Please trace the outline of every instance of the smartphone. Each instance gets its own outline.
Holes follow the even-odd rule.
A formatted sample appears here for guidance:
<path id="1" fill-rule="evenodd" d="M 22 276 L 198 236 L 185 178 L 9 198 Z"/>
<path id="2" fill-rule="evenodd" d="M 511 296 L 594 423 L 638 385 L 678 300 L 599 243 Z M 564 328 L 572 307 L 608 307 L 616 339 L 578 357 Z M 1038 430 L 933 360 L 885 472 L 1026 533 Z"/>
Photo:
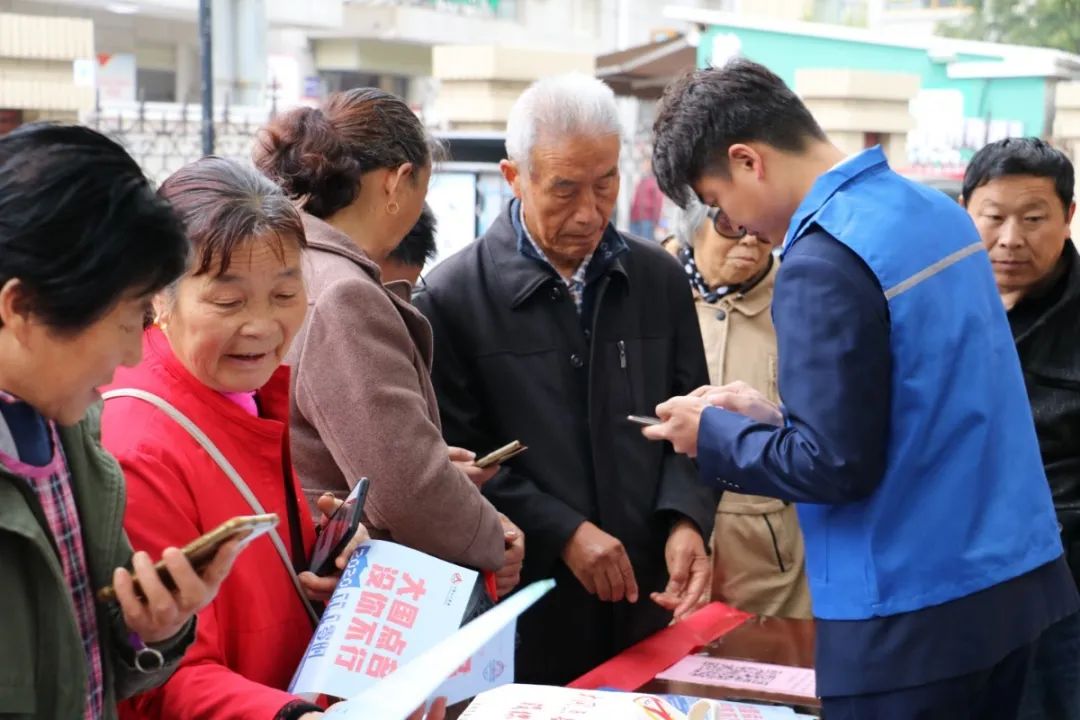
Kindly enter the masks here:
<path id="1" fill-rule="evenodd" d="M 343 503 L 339 505 L 320 532 L 313 551 L 309 569 L 318 576 L 332 575 L 336 570 L 335 561 L 358 530 L 361 520 L 370 480 L 365 477 L 359 480 Z"/>
<path id="2" fill-rule="evenodd" d="M 494 465 L 500 464 L 528 450 L 520 441 L 516 440 L 474 461 L 474 465 L 479 468 L 487 468 Z"/>
<path id="3" fill-rule="evenodd" d="M 279 516 L 272 514 L 234 517 L 180 549 L 197 573 L 201 573 L 215 558 L 222 545 L 234 539 L 240 539 L 239 547 L 242 549 L 258 537 L 271 531 L 279 523 Z M 154 567 L 163 585 L 170 591 L 176 591 L 175 582 L 166 567 L 163 560 L 159 560 Z M 107 602 L 116 599 L 115 589 L 110 585 L 99 590 L 97 596 L 100 601 Z M 138 598 L 145 600 L 146 598 L 137 577 L 134 581 L 134 592 Z"/>
<path id="4" fill-rule="evenodd" d="M 630 422 L 645 426 L 648 426 L 661 424 L 661 420 L 659 418 L 651 416 L 633 415 L 628 415 L 626 419 Z"/>

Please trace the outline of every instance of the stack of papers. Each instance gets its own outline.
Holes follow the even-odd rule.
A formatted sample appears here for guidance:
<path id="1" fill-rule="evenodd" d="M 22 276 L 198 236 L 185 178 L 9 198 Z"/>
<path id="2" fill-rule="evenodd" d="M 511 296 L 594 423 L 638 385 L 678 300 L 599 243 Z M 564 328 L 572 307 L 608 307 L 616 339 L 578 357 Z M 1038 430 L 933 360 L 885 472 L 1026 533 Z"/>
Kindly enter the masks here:
<path id="1" fill-rule="evenodd" d="M 586 690 L 556 687 L 514 684 L 506 685 L 479 695 L 463 713 L 460 720 L 559 720 L 565 718 L 583 720 L 797 720 L 810 717 L 797 714 L 793 709 L 777 706 L 687 698 L 678 696 Z"/>
<path id="2" fill-rule="evenodd" d="M 690 709 L 687 716 L 687 720 L 816 720 L 811 716 L 799 714 L 792 709 L 786 707 L 712 700 L 699 700 Z"/>
<path id="3" fill-rule="evenodd" d="M 674 708 L 659 696 L 642 694 L 585 690 L 556 687 L 527 685 L 506 685 L 479 695 L 462 714 L 459 720 L 560 720 L 564 718 L 579 720 L 687 720 L 687 716 Z"/>

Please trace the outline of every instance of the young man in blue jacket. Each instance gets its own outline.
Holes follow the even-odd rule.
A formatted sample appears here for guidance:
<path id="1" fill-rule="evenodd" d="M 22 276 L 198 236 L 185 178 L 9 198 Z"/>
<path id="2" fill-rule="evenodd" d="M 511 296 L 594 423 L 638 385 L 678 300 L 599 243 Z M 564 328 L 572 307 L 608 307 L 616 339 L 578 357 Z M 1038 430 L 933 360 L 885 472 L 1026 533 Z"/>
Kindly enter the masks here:
<path id="1" fill-rule="evenodd" d="M 692 192 L 727 215 L 732 225 L 783 243 L 772 309 L 778 340 L 780 408 L 743 384 L 700 390 L 657 407 L 662 423 L 644 432 L 698 458 L 702 479 L 738 491 L 799 502 L 817 633 L 817 685 L 828 719 L 1015 718 L 1034 642 L 1044 628 L 1078 609 L 1077 593 L 1065 562 L 1017 356 L 986 252 L 965 211 L 940 192 L 907 181 L 893 172 L 877 146 L 850 157 L 831 144 L 799 98 L 769 69 L 744 59 L 684 76 L 667 90 L 655 127 L 654 167 L 663 191 L 682 205 Z"/>

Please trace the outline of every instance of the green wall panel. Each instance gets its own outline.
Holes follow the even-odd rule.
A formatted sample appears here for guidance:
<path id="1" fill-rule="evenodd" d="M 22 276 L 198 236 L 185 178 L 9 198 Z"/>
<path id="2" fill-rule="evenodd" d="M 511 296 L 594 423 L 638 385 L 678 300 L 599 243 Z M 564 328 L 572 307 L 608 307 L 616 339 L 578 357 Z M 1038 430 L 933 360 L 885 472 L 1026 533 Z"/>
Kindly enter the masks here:
<path id="1" fill-rule="evenodd" d="M 915 74 L 921 78 L 921 87 L 929 89 L 953 89 L 962 92 L 965 117 L 1017 120 L 1023 122 L 1025 135 L 1042 135 L 1045 131 L 1047 82 L 1040 77 L 977 79 L 951 79 L 947 77 L 946 63 L 933 61 L 926 50 L 850 40 L 818 37 L 751 29 L 712 26 L 702 37 L 698 50 L 698 64 L 704 67 L 710 63 L 714 37 L 723 34 L 732 34 L 739 37 L 742 55 L 768 66 L 790 85 L 794 85 L 796 70 L 802 68 L 838 68 Z M 957 62 L 982 62 L 1000 60 L 996 56 L 958 55 Z"/>

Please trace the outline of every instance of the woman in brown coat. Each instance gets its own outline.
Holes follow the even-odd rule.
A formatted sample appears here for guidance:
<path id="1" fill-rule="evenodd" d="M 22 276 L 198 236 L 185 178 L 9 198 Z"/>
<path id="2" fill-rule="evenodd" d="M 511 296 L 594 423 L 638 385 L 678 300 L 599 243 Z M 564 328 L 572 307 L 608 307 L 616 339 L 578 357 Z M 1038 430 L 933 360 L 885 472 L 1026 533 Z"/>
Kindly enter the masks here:
<path id="1" fill-rule="evenodd" d="M 379 265 L 409 231 L 421 213 L 432 169 L 429 141 L 417 117 L 399 97 L 374 89 L 358 89 L 331 96 L 321 108 L 298 108 L 272 121 L 259 135 L 254 154 L 255 164 L 302 207 L 309 251 L 305 269 L 310 311 L 286 361 L 293 366 L 292 449 L 294 464 L 310 501 L 325 492 L 344 493 L 364 475 L 371 479 L 364 518 L 374 537 L 384 537 L 452 562 L 496 572 L 500 596 L 516 586 L 525 544 L 521 535 L 478 491 L 494 472 L 475 469 L 471 452 L 445 445 L 430 375 L 432 343 L 430 325 L 410 303 L 407 282 L 382 286 Z"/>

